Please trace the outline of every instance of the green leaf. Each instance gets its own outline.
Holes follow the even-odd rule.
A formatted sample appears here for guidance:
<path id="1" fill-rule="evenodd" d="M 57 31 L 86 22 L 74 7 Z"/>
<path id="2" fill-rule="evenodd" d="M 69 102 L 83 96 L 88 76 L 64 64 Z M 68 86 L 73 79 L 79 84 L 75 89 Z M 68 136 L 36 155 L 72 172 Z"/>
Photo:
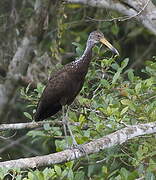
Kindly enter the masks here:
<path id="1" fill-rule="evenodd" d="M 72 42 L 73 45 L 77 47 L 81 47 L 81 45 L 80 44 L 76 42 Z"/>
<path id="2" fill-rule="evenodd" d="M 123 60 L 121 64 L 122 71 L 128 64 L 129 60 L 129 59 L 130 58 L 127 58 Z"/>
<path id="3" fill-rule="evenodd" d="M 83 54 L 83 49 L 79 47 L 76 48 L 76 53 L 77 53 L 79 57 Z"/>
<path id="4" fill-rule="evenodd" d="M 70 169 L 72 169 L 73 165 L 74 165 L 74 161 L 70 161 L 64 164 Z"/>
<path id="5" fill-rule="evenodd" d="M 91 99 L 85 98 L 81 96 L 79 96 L 78 100 L 79 98 L 79 103 L 83 105 L 89 105 L 91 103 Z"/>
<path id="6" fill-rule="evenodd" d="M 81 171 L 78 171 L 77 173 L 76 171 L 75 180 L 84 180 L 85 178 L 85 172 Z"/>
<path id="7" fill-rule="evenodd" d="M 127 179 L 130 180 L 134 180 L 138 178 L 139 176 L 138 172 L 136 171 L 134 171 L 129 174 Z"/>
<path id="8" fill-rule="evenodd" d="M 128 179 L 129 171 L 128 173 L 127 169 L 123 168 L 121 168 L 120 172 L 121 176 L 124 180 L 128 180 L 127 177 Z"/>
<path id="9" fill-rule="evenodd" d="M 49 124 L 50 123 L 45 123 L 43 126 L 45 130 L 49 131 L 50 129 L 51 131 L 51 128 Z"/>
<path id="10" fill-rule="evenodd" d="M 141 81 L 140 83 L 136 84 L 135 89 L 135 90 L 138 95 L 140 91 L 142 86 Z"/>
<path id="11" fill-rule="evenodd" d="M 56 176 L 56 174 L 54 170 L 55 169 L 50 168 L 46 168 L 43 170 L 44 178 L 45 180 L 48 179 L 48 180 L 52 179 L 52 177 Z M 53 177 L 53 179 L 54 179 L 54 178 Z"/>
<path id="12" fill-rule="evenodd" d="M 122 115 L 126 113 L 128 111 L 129 107 L 128 106 L 124 108 L 123 108 L 120 114 Z"/>
<path id="13" fill-rule="evenodd" d="M 105 174 L 109 173 L 108 172 L 108 168 L 105 166 L 102 167 L 102 172 Z"/>
<path id="14" fill-rule="evenodd" d="M 128 77 L 131 82 L 133 82 L 134 78 L 134 74 L 133 71 L 135 70 L 131 69 L 129 70 L 128 71 Z"/>
<path id="15" fill-rule="evenodd" d="M 70 180 L 74 180 L 74 174 L 72 169 L 69 169 L 68 174 L 68 175 L 67 179 Z"/>
<path id="16" fill-rule="evenodd" d="M 147 171 L 145 175 L 145 180 L 155 180 L 155 176 L 152 172 L 148 171 Z"/>
<path id="17" fill-rule="evenodd" d="M 45 135 L 43 131 L 38 131 L 40 130 L 36 131 L 32 130 L 33 131 L 30 131 L 26 134 L 29 136 L 36 137 L 37 136 L 41 136 L 41 137 Z"/>
<path id="18" fill-rule="evenodd" d="M 71 43 L 76 46 L 76 53 L 79 55 L 77 56 L 81 56 L 83 53 L 83 49 L 82 45 L 76 42 Z"/>
<path id="19" fill-rule="evenodd" d="M 85 122 L 86 120 L 85 116 L 81 114 L 80 113 L 79 120 L 79 121 L 81 124 Z"/>
<path id="20" fill-rule="evenodd" d="M 24 115 L 29 119 L 32 120 L 32 117 L 29 113 L 25 112 L 24 111 Z"/>
<path id="21" fill-rule="evenodd" d="M 68 170 L 66 169 L 62 172 L 61 177 L 61 179 L 65 179 L 65 178 L 68 174 Z"/>
<path id="22" fill-rule="evenodd" d="M 26 92 L 25 90 L 26 94 L 27 94 L 29 90 L 31 84 L 28 84 L 27 88 L 26 86 Z"/>
<path id="23" fill-rule="evenodd" d="M 37 180 L 38 179 L 36 174 L 32 172 L 28 172 L 28 178 L 31 180 Z"/>
<path id="24" fill-rule="evenodd" d="M 38 83 L 37 85 L 37 89 L 35 89 L 40 95 L 43 91 L 45 87 L 42 83 Z"/>
<path id="25" fill-rule="evenodd" d="M 117 63 L 113 63 L 111 66 L 113 69 L 117 71 L 120 67 Z"/>
<path id="26" fill-rule="evenodd" d="M 98 46 L 94 46 L 93 51 L 98 54 L 99 52 L 99 47 Z"/>
<path id="27" fill-rule="evenodd" d="M 101 79 L 100 82 L 104 87 L 109 88 L 110 88 L 110 86 L 109 82 L 105 79 Z"/>
<path id="28" fill-rule="evenodd" d="M 116 82 L 119 78 L 122 71 L 122 69 L 120 67 L 113 77 L 112 84 L 115 84 Z"/>
<path id="29" fill-rule="evenodd" d="M 121 100 L 121 103 L 124 105 L 130 105 L 131 103 L 132 102 L 128 99 L 125 99 Z"/>
<path id="30" fill-rule="evenodd" d="M 8 173 L 8 169 L 6 168 L 0 168 L 0 179 L 3 179 L 6 174 Z"/>
<path id="31" fill-rule="evenodd" d="M 68 4 L 66 5 L 68 8 L 75 9 L 83 7 L 81 5 L 81 4 Z"/>
<path id="32" fill-rule="evenodd" d="M 61 176 L 61 173 L 62 171 L 60 167 L 56 165 L 54 165 L 54 169 L 58 176 Z"/>
<path id="33" fill-rule="evenodd" d="M 22 178 L 23 180 L 22 175 L 17 175 L 16 178 L 16 180 L 22 180 Z"/>

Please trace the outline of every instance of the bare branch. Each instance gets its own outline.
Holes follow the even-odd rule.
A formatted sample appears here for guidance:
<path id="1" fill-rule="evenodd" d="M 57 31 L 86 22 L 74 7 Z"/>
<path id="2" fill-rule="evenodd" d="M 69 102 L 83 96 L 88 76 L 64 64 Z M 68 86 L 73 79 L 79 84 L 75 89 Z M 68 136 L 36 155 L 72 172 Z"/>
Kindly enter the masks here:
<path id="1" fill-rule="evenodd" d="M 47 12 L 49 9 L 49 4 L 50 0 L 46 5 L 46 1 L 40 1 L 36 9 L 33 17 L 27 23 L 25 35 L 12 60 L 9 66 L 9 72 L 7 73 L 6 80 L 3 85 L 0 86 L 0 118 L 3 122 L 6 117 L 8 110 L 10 107 L 9 106 L 14 98 L 15 95 L 19 85 L 19 81 L 22 76 L 25 75 L 30 62 L 31 62 L 33 57 L 34 57 L 34 51 L 39 40 L 41 40 L 44 30 L 44 24 L 45 20 L 47 17 Z M 38 2 L 39 2 L 39 1 L 35 1 Z"/>
<path id="2" fill-rule="evenodd" d="M 18 49 L 9 67 L 9 72 L 7 76 L 7 78 L 4 85 L 0 87 L 0 100 L 1 98 L 0 105 L 0 119 L 3 119 L 6 114 L 6 109 L 9 107 L 7 107 L 15 92 L 18 86 L 18 82 L 21 74 L 24 74 L 24 69 L 26 69 L 28 65 L 28 61 L 31 59 L 30 54 L 32 54 L 33 50 L 34 37 L 33 39 L 33 37 L 27 38 L 29 37 L 24 37 L 20 47 Z M 24 67 L 20 69 L 20 66 L 24 66 Z M 25 63 L 25 67 L 24 65 Z"/>
<path id="3" fill-rule="evenodd" d="M 70 149 L 59 152 L 52 154 L 42 156 L 38 156 L 29 158 L 23 158 L 15 160 L 0 162 L 0 167 L 11 168 L 21 168 L 23 169 L 28 168 L 32 168 L 44 166 L 61 163 L 77 159 L 85 156 L 91 154 L 99 152 L 104 149 L 109 148 L 113 146 L 121 144 L 135 137 L 141 136 L 142 135 L 156 133 L 156 122 L 152 122 L 152 123 L 143 124 L 130 126 L 117 131 L 113 133 L 98 139 L 90 142 L 86 144 L 81 145 L 84 150 L 85 148 L 85 153 L 76 148 L 74 149 Z"/>
<path id="4" fill-rule="evenodd" d="M 53 125 L 57 126 L 55 125 L 60 126 L 62 126 L 62 121 L 58 121 L 58 120 L 56 121 L 42 121 L 36 122 L 32 121 L 34 122 L 22 123 L 6 124 L 1 124 L 0 127 L 0 131 L 9 130 L 16 130 L 27 129 L 31 129 L 36 128 L 44 126 L 43 125 L 48 123 L 50 125 L 55 126 Z M 81 124 L 77 122 L 70 122 L 72 123 L 68 123 L 75 126 L 79 126 Z M 83 129 L 87 129 L 88 127 L 88 126 L 86 123 L 83 127 Z"/>
<path id="5" fill-rule="evenodd" d="M 119 21 L 124 21 L 129 20 L 136 17 L 137 16 L 139 16 L 145 9 L 150 1 L 151 0 L 147 0 L 147 1 L 143 8 L 137 13 L 131 16 L 124 16 L 115 18 L 107 19 L 96 19 L 88 17 L 88 19 L 95 21 L 103 22 L 104 20 L 105 22 L 108 21 L 106 22 L 111 21 L 116 21 L 114 20 Z"/>
<path id="6" fill-rule="evenodd" d="M 156 35 L 156 8 L 154 4 L 153 4 L 151 0 L 132 0 L 134 1 L 128 0 L 121 1 L 105 0 L 66 0 L 67 3 L 75 3 L 82 4 L 95 7 L 106 8 L 114 10 L 119 12 L 122 14 L 126 15 L 127 16 L 117 18 L 113 18 L 113 20 L 117 20 L 122 21 L 128 20 L 132 18 L 135 18 L 140 22 L 149 30 Z M 108 21 L 113 21 L 109 19 Z"/>

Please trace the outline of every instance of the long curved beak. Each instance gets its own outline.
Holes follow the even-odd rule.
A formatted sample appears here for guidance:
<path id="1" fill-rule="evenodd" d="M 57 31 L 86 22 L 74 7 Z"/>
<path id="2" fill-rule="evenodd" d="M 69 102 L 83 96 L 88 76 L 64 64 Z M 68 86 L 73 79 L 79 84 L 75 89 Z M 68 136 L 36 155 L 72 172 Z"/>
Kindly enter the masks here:
<path id="1" fill-rule="evenodd" d="M 111 51 L 119 56 L 119 51 L 118 53 L 117 49 L 115 49 L 104 37 L 100 39 L 100 42 L 107 46 Z"/>

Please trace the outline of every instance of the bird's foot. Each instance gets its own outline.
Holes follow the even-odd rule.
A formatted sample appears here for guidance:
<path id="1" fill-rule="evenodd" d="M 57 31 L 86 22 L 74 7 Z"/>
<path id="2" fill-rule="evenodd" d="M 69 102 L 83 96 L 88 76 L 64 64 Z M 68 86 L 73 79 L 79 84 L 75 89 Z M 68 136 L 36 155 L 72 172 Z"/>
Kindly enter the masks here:
<path id="1" fill-rule="evenodd" d="M 125 127 L 129 127 L 131 126 L 122 121 L 120 121 L 120 124 L 124 125 Z"/>
<path id="2" fill-rule="evenodd" d="M 76 143 L 74 142 L 70 148 L 71 149 L 77 149 L 82 153 L 86 154 L 86 152 L 83 146 L 84 145 L 79 144 L 78 145 L 76 141 Z"/>

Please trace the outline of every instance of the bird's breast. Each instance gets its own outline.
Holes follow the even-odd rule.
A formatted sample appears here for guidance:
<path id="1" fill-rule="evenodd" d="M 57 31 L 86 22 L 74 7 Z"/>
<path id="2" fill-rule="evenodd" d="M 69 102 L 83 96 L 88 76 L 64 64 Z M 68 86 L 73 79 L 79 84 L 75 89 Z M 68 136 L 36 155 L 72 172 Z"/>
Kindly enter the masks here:
<path id="1" fill-rule="evenodd" d="M 74 62 L 70 64 L 68 69 L 67 70 L 70 75 L 70 77 L 73 77 L 75 79 L 80 80 L 84 78 L 85 78 L 86 75 L 88 71 L 88 68 L 89 64 L 88 63 L 84 63 L 77 61 Z"/>

